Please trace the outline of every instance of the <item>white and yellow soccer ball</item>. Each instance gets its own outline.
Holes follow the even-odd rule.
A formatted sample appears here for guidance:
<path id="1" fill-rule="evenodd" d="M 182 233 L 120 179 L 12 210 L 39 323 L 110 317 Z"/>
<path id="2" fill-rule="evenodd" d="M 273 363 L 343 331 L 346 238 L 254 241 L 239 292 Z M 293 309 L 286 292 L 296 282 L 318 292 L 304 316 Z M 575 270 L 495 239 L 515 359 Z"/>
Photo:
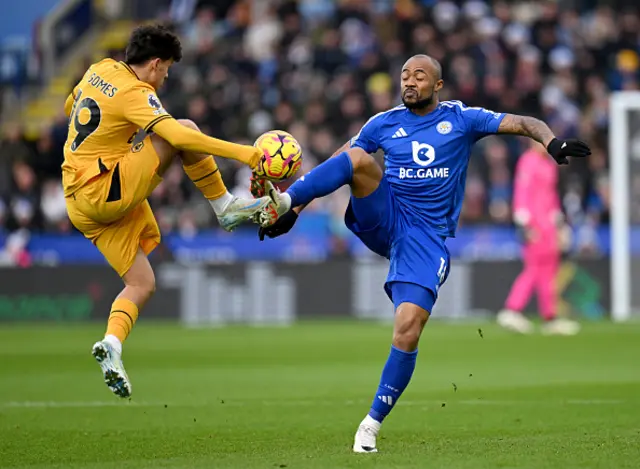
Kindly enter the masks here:
<path id="1" fill-rule="evenodd" d="M 297 140 L 290 134 L 284 131 L 276 130 L 272 130 L 264 133 L 257 138 L 254 145 L 262 150 L 264 155 L 253 172 L 257 177 L 266 179 L 276 182 L 282 181 L 291 177 L 299 170 L 302 164 L 302 150 Z"/>

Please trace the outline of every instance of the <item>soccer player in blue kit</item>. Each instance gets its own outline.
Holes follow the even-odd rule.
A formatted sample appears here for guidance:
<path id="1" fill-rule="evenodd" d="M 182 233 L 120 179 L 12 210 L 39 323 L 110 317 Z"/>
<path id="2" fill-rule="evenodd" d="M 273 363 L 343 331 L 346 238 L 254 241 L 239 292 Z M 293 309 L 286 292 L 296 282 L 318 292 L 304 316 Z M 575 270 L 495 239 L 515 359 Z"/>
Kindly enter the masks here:
<path id="1" fill-rule="evenodd" d="M 467 169 L 472 145 L 482 137 L 492 134 L 515 134 L 530 137 L 543 145 L 558 164 L 568 164 L 567 156 L 584 157 L 590 154 L 589 146 L 579 140 L 559 140 L 545 123 L 535 118 L 494 112 L 482 108 L 468 107 L 458 101 L 439 101 L 438 93 L 443 87 L 440 64 L 428 55 L 415 55 L 403 65 L 401 77 L 402 104 L 372 117 L 353 138 L 332 157 L 298 180 L 285 193 L 278 193 L 269 183 L 252 181 L 254 192 L 268 191 L 276 203 L 260 213 L 260 238 L 280 236 L 290 230 L 302 208 L 316 198 L 324 196 L 349 183 L 352 194 L 345 216 L 345 224 L 372 251 L 390 260 L 389 272 L 384 288 L 396 308 L 392 347 L 370 410 L 356 431 L 353 452 L 377 452 L 376 439 L 383 421 L 393 408 L 410 381 L 415 367 L 419 340 L 441 287 L 449 274 L 450 258 L 445 241 L 455 234 L 463 199 Z M 384 151 L 385 168 L 384 173 L 372 156 L 379 148 Z"/>

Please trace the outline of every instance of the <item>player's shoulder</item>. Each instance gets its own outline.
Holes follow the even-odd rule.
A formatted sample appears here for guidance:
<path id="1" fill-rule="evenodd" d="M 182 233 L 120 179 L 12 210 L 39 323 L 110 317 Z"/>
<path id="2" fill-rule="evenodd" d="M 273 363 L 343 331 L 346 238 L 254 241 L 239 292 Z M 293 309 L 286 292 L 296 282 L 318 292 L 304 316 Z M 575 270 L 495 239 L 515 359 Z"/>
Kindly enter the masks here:
<path id="1" fill-rule="evenodd" d="M 373 125 L 375 126 L 383 124 L 391 120 L 395 120 L 406 111 L 406 107 L 402 104 L 389 109 L 378 113 L 371 117 L 364 126 Z"/>
<path id="2" fill-rule="evenodd" d="M 109 78 L 111 79 L 120 75 L 121 69 L 120 63 L 110 58 L 105 58 L 95 63 L 90 66 L 88 71 L 92 72 L 102 77 Z"/>
<path id="3" fill-rule="evenodd" d="M 459 100 L 447 100 L 445 101 L 441 101 L 439 104 L 440 109 L 442 112 L 455 114 L 460 115 L 474 111 L 477 111 L 482 108 L 470 106 L 466 104 Z"/>
<path id="4" fill-rule="evenodd" d="M 113 59 L 109 58 L 105 58 L 93 64 L 92 64 L 90 68 L 94 69 L 96 71 L 100 70 L 101 71 L 108 69 L 110 66 L 114 66 L 118 63 Z"/>
<path id="5" fill-rule="evenodd" d="M 473 117 L 473 109 L 461 101 L 457 100 L 448 100 L 446 101 L 441 101 L 438 106 L 438 118 L 441 122 L 446 121 L 450 127 L 465 129 L 469 126 L 469 119 Z"/>
<path id="6" fill-rule="evenodd" d="M 470 106 L 458 100 L 449 100 L 447 101 L 443 101 L 439 103 L 439 108 L 441 112 L 452 117 L 454 117 L 468 123 L 480 120 L 481 121 L 486 118 L 491 117 L 498 119 L 504 114 L 484 108 L 485 107 Z"/>
<path id="7" fill-rule="evenodd" d="M 439 108 L 445 112 L 449 112 L 454 113 L 460 115 L 464 117 L 474 117 L 480 114 L 489 114 L 495 116 L 499 116 L 503 113 L 495 112 L 484 107 L 474 106 L 470 106 L 459 100 L 447 100 L 439 103 Z"/>
<path id="8" fill-rule="evenodd" d="M 135 72 L 129 65 L 122 61 L 117 61 L 110 58 L 105 58 L 91 67 L 95 72 L 117 85 L 119 91 L 127 91 L 134 90 L 141 93 L 155 93 L 154 87 L 145 82 L 139 80 Z"/>

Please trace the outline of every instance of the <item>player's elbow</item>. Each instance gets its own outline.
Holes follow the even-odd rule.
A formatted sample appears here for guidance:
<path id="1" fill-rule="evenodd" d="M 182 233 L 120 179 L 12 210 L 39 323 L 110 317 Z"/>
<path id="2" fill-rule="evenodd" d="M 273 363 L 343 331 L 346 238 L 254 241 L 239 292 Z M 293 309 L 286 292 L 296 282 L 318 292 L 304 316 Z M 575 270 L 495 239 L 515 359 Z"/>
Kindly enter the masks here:
<path id="1" fill-rule="evenodd" d="M 73 103 L 74 99 L 72 94 L 70 94 L 67 98 L 64 105 L 64 112 L 67 117 L 70 117 L 73 105 Z"/>
<path id="2" fill-rule="evenodd" d="M 180 119 L 176 120 L 168 119 L 157 123 L 152 130 L 161 138 L 165 140 L 168 144 L 177 149 L 180 150 L 192 143 L 192 139 L 193 137 L 190 131 L 195 131 L 200 132 L 199 127 L 192 120 L 186 119 Z M 186 132 L 185 128 L 190 130 Z"/>
<path id="3" fill-rule="evenodd" d="M 192 120 L 188 119 L 178 119 L 177 122 L 181 124 L 183 126 L 191 129 L 196 131 L 200 131 L 199 127 Z"/>
<path id="4" fill-rule="evenodd" d="M 515 224 L 523 226 L 527 225 L 530 221 L 531 217 L 528 211 L 518 208 L 515 209 L 513 216 L 513 220 Z"/>

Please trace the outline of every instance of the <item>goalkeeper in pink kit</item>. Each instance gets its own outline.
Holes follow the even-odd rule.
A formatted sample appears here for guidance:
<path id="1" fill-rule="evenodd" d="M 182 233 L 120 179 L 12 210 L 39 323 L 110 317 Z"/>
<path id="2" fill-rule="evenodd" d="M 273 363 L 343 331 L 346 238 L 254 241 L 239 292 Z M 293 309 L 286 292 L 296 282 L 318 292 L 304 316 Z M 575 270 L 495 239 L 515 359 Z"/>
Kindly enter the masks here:
<path id="1" fill-rule="evenodd" d="M 573 321 L 557 317 L 558 298 L 556 288 L 556 279 L 559 268 L 565 227 L 557 189 L 558 177 L 558 166 L 554 160 L 550 158 L 543 147 L 535 143 L 520 158 L 516 167 L 513 203 L 514 221 L 523 235 L 523 270 L 516 279 L 506 300 L 505 307 L 498 315 L 497 320 L 501 326 L 513 331 L 524 334 L 533 332 L 534 328 L 533 323 L 522 314 L 522 310 L 526 307 L 534 291 L 537 293 L 537 302 L 543 322 L 543 332 L 551 334 L 573 335 L 579 331 L 579 324 Z"/>

